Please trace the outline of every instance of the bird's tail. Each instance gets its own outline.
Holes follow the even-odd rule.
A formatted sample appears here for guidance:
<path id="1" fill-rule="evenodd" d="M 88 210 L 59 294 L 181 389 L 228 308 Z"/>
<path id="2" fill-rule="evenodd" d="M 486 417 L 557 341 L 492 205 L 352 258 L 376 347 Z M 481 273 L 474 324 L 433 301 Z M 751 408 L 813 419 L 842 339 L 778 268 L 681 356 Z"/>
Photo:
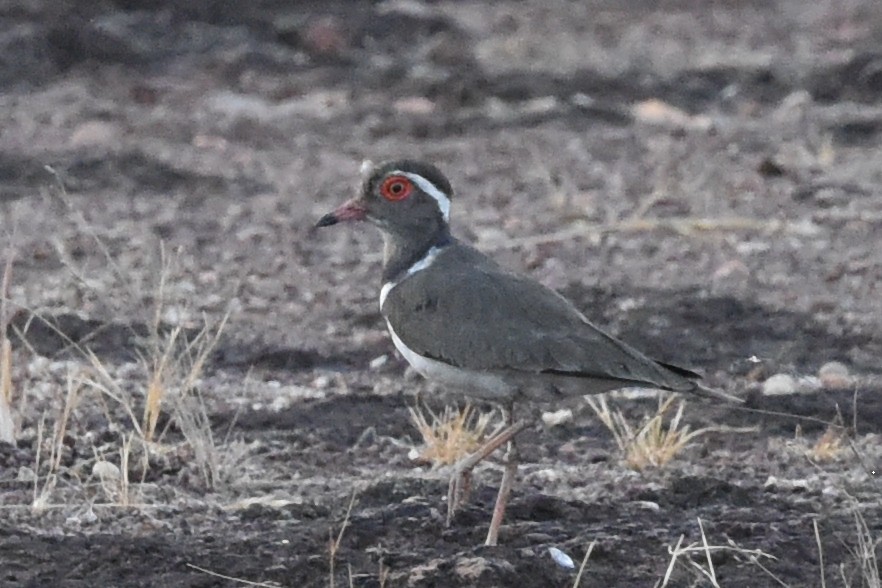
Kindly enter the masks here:
<path id="1" fill-rule="evenodd" d="M 695 387 L 687 392 L 712 400 L 721 400 L 731 404 L 744 404 L 745 400 L 733 395 L 727 393 L 719 389 L 707 387 L 697 382 L 693 382 Z"/>
<path id="2" fill-rule="evenodd" d="M 680 380 L 682 387 L 678 386 L 670 386 L 673 391 L 691 393 L 704 398 L 715 400 L 722 400 L 728 403 L 735 404 L 744 404 L 744 400 L 717 389 L 704 386 L 699 382 L 701 375 L 688 369 L 662 362 L 658 361 L 655 362 L 666 370 L 675 374 L 686 381 Z"/>

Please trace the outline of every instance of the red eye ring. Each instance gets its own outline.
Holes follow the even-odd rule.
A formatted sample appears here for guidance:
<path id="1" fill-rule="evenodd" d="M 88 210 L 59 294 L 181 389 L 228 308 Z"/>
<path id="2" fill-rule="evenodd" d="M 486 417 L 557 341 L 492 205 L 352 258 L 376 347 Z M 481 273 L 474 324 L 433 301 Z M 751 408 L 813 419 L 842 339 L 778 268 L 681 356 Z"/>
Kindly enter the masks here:
<path id="1" fill-rule="evenodd" d="M 413 183 L 406 177 L 398 175 L 394 175 L 385 179 L 381 185 L 380 190 L 381 195 L 386 199 L 393 202 L 402 200 L 408 197 L 413 192 Z"/>

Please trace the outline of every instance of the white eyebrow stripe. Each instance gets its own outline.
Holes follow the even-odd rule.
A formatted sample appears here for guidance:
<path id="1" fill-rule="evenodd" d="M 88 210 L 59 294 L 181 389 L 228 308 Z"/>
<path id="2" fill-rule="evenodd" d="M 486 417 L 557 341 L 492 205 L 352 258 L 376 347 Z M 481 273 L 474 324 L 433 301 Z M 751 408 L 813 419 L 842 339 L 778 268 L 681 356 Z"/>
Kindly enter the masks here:
<path id="1" fill-rule="evenodd" d="M 424 192 L 434 198 L 437 202 L 442 213 L 445 222 L 449 222 L 450 206 L 450 201 L 449 197 L 430 181 L 424 177 L 415 173 L 399 171 L 395 171 L 391 174 L 403 175 L 412 181 Z"/>

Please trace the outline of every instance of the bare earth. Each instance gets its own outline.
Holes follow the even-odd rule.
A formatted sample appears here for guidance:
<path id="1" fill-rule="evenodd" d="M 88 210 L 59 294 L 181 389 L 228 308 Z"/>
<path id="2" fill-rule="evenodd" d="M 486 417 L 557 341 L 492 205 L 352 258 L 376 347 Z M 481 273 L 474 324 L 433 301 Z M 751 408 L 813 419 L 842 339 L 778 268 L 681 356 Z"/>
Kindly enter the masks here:
<path id="1" fill-rule="evenodd" d="M 0 11 L 0 225 L 12 264 L 9 309 L 17 447 L 0 443 L 0 587 L 240 586 L 213 573 L 279 586 L 573 586 L 576 572 L 554 562 L 550 546 L 579 562 L 595 541 L 580 586 L 656 586 L 665 577 L 674 544 L 702 544 L 699 518 L 711 550 L 715 580 L 723 587 L 826 586 L 872 586 L 882 531 L 882 4 L 876 0 L 587 1 L 175 2 L 8 0 Z M 690 399 L 684 417 L 690 426 L 753 427 L 751 432 L 706 434 L 665 468 L 634 472 L 624 465 L 609 433 L 582 401 L 572 402 L 573 419 L 553 427 L 538 421 L 520 439 L 524 461 L 498 548 L 481 547 L 501 470 L 498 462 L 479 467 L 473 499 L 448 530 L 443 523 L 446 472 L 413 464 L 407 452 L 420 441 L 406 411 L 418 393 L 437 409 L 450 399 L 408 371 L 383 329 L 378 310 L 380 238 L 369 226 L 312 232 L 315 219 L 352 194 L 361 160 L 400 156 L 431 159 L 449 174 L 456 190 L 452 222 L 457 235 L 572 298 L 590 318 L 658 358 L 695 367 L 713 384 L 748 399 L 748 407 L 787 414 L 763 414 Z M 230 316 L 195 386 L 204 405 L 164 403 L 152 445 L 139 435 L 153 345 L 180 327 L 181 343 Z M 705 551 L 679 557 L 667 586 L 711 586 Z M 852 430 L 828 461 L 810 451 L 835 419 Z M 635 421 L 656 408 L 654 398 L 631 396 L 610 399 Z M 815 377 L 832 360 L 850 370 L 845 382 Z M 773 374 L 794 376 L 778 397 L 761 394 Z M 328 554 L 354 493 L 355 501 L 335 555 Z M 128 446 L 128 489 L 117 469 Z M 179 344 L 174 362 L 189 362 Z"/>

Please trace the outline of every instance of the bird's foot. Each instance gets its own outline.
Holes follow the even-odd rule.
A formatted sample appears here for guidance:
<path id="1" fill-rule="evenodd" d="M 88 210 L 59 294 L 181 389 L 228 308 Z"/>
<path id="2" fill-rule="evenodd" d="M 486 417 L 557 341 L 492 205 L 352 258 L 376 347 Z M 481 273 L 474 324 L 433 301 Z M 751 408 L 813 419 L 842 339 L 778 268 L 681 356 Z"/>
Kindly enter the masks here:
<path id="1" fill-rule="evenodd" d="M 527 421 L 519 421 L 510 425 L 487 441 L 476 451 L 456 464 L 453 470 L 448 487 L 446 527 L 449 527 L 456 512 L 467 499 L 471 488 L 471 472 L 477 465 L 500 447 L 512 440 L 516 435 L 528 426 Z M 502 508 L 504 512 L 504 503 Z"/>
<path id="2" fill-rule="evenodd" d="M 450 528 L 453 517 L 462 504 L 467 503 L 471 490 L 472 475 L 471 470 L 463 470 L 459 468 L 457 463 L 451 475 L 448 486 L 446 526 Z"/>

